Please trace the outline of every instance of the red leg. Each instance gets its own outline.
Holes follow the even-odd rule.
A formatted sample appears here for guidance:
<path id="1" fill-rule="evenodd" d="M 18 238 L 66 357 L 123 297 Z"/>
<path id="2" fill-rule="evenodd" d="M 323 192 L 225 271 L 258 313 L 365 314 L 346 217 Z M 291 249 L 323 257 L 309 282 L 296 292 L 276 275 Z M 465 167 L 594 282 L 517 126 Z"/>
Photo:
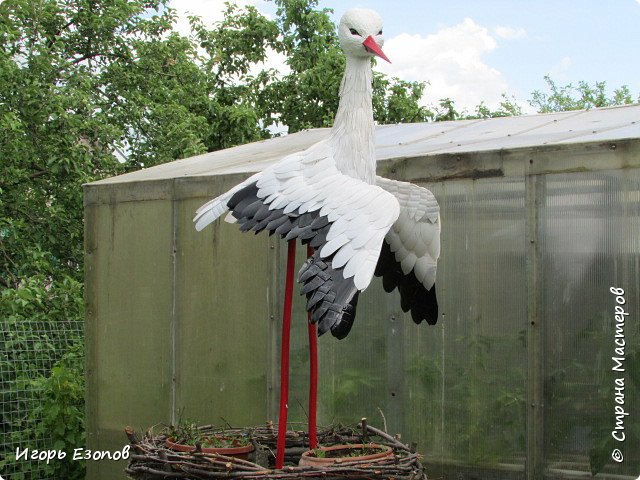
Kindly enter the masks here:
<path id="1" fill-rule="evenodd" d="M 281 368 L 280 391 L 280 405 L 278 431 L 276 458 L 276 468 L 281 469 L 284 465 L 285 446 L 287 426 L 289 384 L 289 364 L 290 338 L 292 299 L 294 278 L 295 262 L 296 239 L 288 241 L 288 248 L 284 305 L 281 348 Z"/>
<path id="2" fill-rule="evenodd" d="M 317 437 L 317 395 L 318 373 L 317 329 L 317 325 L 309 322 L 308 328 L 310 359 L 309 401 L 308 412 L 308 429 L 310 449 L 316 448 L 318 444 Z M 314 251 L 312 247 L 307 246 L 307 257 L 312 256 Z M 308 321 L 312 317 L 308 312 Z"/>

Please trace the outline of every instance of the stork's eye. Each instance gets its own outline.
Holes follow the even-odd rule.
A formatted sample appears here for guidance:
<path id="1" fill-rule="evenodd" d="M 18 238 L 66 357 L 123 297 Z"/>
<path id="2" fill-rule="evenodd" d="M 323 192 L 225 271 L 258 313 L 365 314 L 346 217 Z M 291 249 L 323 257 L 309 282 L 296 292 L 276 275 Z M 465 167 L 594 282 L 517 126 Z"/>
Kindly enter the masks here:
<path id="1" fill-rule="evenodd" d="M 377 35 L 382 35 L 383 33 L 382 28 L 378 33 Z"/>
<path id="2" fill-rule="evenodd" d="M 351 28 L 349 29 L 351 34 L 354 35 L 360 36 L 359 32 L 355 29 L 353 28 Z"/>

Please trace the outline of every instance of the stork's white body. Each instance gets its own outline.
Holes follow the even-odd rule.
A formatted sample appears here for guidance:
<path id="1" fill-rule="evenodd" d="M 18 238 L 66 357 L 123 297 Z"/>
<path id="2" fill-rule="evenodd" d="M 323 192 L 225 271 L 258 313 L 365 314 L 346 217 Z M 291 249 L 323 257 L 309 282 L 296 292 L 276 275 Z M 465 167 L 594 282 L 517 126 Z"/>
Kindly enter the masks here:
<path id="1" fill-rule="evenodd" d="M 379 263 L 384 240 L 403 275 L 412 275 L 426 292 L 431 291 L 435 303 L 435 282 L 437 261 L 440 251 L 440 221 L 438 204 L 431 192 L 415 185 L 376 176 L 372 95 L 371 48 L 363 47 L 362 36 L 369 35 L 364 44 L 375 47 L 382 44 L 381 21 L 375 12 L 364 10 L 351 10 L 344 15 L 339 28 L 339 37 L 346 56 L 346 67 L 340 90 L 340 102 L 330 137 L 303 151 L 291 155 L 202 206 L 195 215 L 196 229 L 201 230 L 231 208 L 230 221 L 238 221 L 248 229 L 274 231 L 290 238 L 300 237 L 318 248 L 318 252 L 300 273 L 300 281 L 305 284 L 309 309 L 319 309 L 320 333 L 330 328 L 335 333 L 348 303 L 357 304 L 357 292 L 368 286 Z M 392 288 L 397 286 L 404 297 L 419 295 L 415 286 L 403 287 L 407 280 L 399 277 L 400 273 L 386 262 Z M 326 309 L 333 309 L 332 317 L 322 324 Z M 419 300 L 403 297 L 403 307 L 412 303 Z"/>

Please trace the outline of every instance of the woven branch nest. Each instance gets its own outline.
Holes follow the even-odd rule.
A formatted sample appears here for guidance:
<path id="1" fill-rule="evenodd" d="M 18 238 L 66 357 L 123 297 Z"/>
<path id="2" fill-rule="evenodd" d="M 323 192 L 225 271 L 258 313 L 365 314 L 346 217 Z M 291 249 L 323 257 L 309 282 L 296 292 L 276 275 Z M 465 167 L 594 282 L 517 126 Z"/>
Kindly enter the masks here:
<path id="1" fill-rule="evenodd" d="M 302 453 L 309 449 L 308 434 L 301 430 L 289 430 L 286 436 L 285 465 L 282 469 L 274 469 L 277 438 L 277 428 L 271 424 L 249 428 L 221 429 L 210 425 L 199 427 L 202 433 L 211 435 L 222 432 L 226 435 L 247 435 L 256 449 L 250 461 L 213 453 L 201 453 L 197 447 L 195 452 L 177 452 L 165 447 L 166 433 L 155 434 L 149 429 L 141 440 L 129 426 L 125 430 L 131 444 L 130 462 L 125 471 L 131 478 L 138 480 L 189 479 L 294 479 L 298 478 L 331 480 L 360 478 L 359 479 L 427 480 L 414 445 L 410 447 L 382 431 L 368 425 L 365 420 L 354 427 L 336 426 L 323 427 L 318 430 L 318 441 L 320 445 L 327 446 L 342 444 L 374 443 L 391 447 L 394 455 L 384 459 L 363 461 L 343 459 L 337 463 L 322 467 L 302 466 L 297 465 Z"/>

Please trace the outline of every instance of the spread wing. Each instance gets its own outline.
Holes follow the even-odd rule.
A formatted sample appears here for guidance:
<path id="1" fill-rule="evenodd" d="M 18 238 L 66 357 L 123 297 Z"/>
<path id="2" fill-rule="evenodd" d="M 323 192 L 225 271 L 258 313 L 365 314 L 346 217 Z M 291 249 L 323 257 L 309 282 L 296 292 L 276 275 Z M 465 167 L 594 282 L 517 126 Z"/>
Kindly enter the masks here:
<path id="1" fill-rule="evenodd" d="M 278 234 L 287 240 L 298 238 L 314 247 L 316 251 L 300 270 L 299 281 L 302 285 L 301 292 L 307 296 L 307 310 L 312 313 L 311 320 L 318 323 L 320 335 L 330 329 L 335 337 L 342 338 L 348 334 L 355 315 L 358 293 L 369 285 L 374 273 L 385 236 L 399 215 L 399 205 L 395 197 L 379 187 L 342 174 L 336 167 L 327 142 L 320 142 L 304 151 L 287 157 L 200 208 L 195 216 L 196 227 L 200 229 L 228 210 L 243 231 L 259 232 L 263 230 Z"/>
<path id="2" fill-rule="evenodd" d="M 441 224 L 438 204 L 434 196 L 429 190 L 407 182 L 401 182 L 376 176 L 377 185 L 394 195 L 400 204 L 400 215 L 386 235 L 375 274 L 383 277 L 383 285 L 387 293 L 398 287 L 401 297 L 401 306 L 404 312 L 410 311 L 413 319 L 417 324 L 424 320 L 431 324 L 437 323 L 438 311 L 435 286 L 437 263 L 440 253 L 440 234 Z"/>

